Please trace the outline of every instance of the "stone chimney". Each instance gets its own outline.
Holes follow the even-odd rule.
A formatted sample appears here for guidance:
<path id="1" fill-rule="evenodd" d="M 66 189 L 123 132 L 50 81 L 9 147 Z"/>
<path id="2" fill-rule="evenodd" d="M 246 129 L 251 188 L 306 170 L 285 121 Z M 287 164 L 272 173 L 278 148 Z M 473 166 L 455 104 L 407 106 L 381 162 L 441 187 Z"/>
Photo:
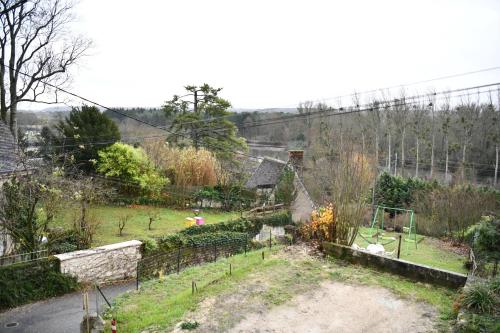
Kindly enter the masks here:
<path id="1" fill-rule="evenodd" d="M 291 164 L 294 168 L 299 176 L 300 177 L 302 178 L 303 172 L 303 163 L 304 151 L 302 150 L 290 150 L 289 153 L 289 160 Z"/>

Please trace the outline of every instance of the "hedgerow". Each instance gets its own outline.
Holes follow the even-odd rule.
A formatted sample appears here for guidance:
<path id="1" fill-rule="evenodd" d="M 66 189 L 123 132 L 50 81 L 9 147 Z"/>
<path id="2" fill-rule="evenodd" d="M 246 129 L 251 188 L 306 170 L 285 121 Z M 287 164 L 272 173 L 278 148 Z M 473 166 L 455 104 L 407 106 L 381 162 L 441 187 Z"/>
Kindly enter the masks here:
<path id="1" fill-rule="evenodd" d="M 61 295 L 74 290 L 79 286 L 75 278 L 68 275 L 60 273 L 59 261 L 56 258 L 51 257 L 43 259 L 0 267 L 0 309 L 4 309 L 21 305 L 26 303 L 45 299 L 51 297 Z"/>

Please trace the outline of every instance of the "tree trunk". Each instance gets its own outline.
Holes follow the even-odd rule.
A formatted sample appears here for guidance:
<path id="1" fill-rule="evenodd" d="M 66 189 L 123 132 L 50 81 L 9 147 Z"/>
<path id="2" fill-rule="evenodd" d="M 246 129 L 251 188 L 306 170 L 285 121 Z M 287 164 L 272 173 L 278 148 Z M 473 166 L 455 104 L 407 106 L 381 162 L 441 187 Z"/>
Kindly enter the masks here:
<path id="1" fill-rule="evenodd" d="M 466 145 L 465 141 L 463 145 L 462 158 L 462 179 L 465 180 L 465 169 L 466 153 Z"/>
<path id="2" fill-rule="evenodd" d="M 494 181 L 494 186 L 497 186 L 498 175 L 499 157 L 499 147 L 497 144 L 495 148 L 496 152 L 495 166 Z"/>
<path id="3" fill-rule="evenodd" d="M 391 170 L 391 138 L 391 137 L 390 133 L 389 132 L 388 141 L 388 152 L 387 167 L 389 174 Z"/>
<path id="4" fill-rule="evenodd" d="M 7 111 L 5 83 L 5 66 L 3 66 L 5 58 L 5 50 L 3 45 L 1 45 L 0 66 L 0 120 L 7 124 Z"/>
<path id="5" fill-rule="evenodd" d="M 401 151 L 402 149 L 401 160 L 401 176 L 404 177 L 405 158 L 405 145 L 404 147 L 405 139 L 405 128 L 403 128 L 402 137 L 402 144 Z"/>
<path id="6" fill-rule="evenodd" d="M 395 153 L 395 157 L 394 168 L 394 176 L 397 176 L 397 167 L 398 157 L 397 153 Z"/>
<path id="7" fill-rule="evenodd" d="M 419 139 L 417 136 L 416 141 L 416 164 L 415 173 L 415 177 L 418 178 L 419 168 Z M 432 170 L 432 166 L 431 169 Z M 430 172 L 432 173 L 432 171 Z"/>
<path id="8" fill-rule="evenodd" d="M 434 152 L 435 140 L 435 136 L 433 132 L 432 136 L 431 149 L 431 161 L 430 172 L 430 176 L 431 180 L 433 178 L 434 164 Z"/>
<path id="9" fill-rule="evenodd" d="M 376 165 L 378 171 L 379 163 L 379 143 L 378 132 L 376 132 L 375 137 L 375 153 Z"/>
<path id="10" fill-rule="evenodd" d="M 445 182 L 447 182 L 448 176 L 448 168 L 449 150 L 448 139 L 446 136 L 445 143 L 446 147 L 445 148 L 446 155 L 445 160 Z"/>

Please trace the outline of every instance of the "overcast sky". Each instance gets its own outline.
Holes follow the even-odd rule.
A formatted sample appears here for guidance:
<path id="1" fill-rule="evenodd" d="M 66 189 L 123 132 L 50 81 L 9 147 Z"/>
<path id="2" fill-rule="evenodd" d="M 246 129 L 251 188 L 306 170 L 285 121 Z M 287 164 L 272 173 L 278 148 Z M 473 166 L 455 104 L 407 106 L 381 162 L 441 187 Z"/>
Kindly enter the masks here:
<path id="1" fill-rule="evenodd" d="M 184 85 L 206 83 L 223 89 L 222 95 L 237 108 L 293 107 L 304 100 L 321 100 L 353 92 L 407 83 L 496 66 L 500 66 L 500 0 L 451 0 L 387 1 L 383 0 L 347 1 L 287 1 L 265 0 L 242 1 L 230 0 L 170 1 L 81 0 L 76 9 L 78 20 L 74 29 L 95 41 L 91 53 L 74 72 L 72 91 L 109 106 L 159 106 L 174 94 L 182 94 Z M 500 70 L 450 80 L 438 81 L 411 89 L 424 89 L 430 85 L 438 89 L 460 87 L 500 81 Z"/>

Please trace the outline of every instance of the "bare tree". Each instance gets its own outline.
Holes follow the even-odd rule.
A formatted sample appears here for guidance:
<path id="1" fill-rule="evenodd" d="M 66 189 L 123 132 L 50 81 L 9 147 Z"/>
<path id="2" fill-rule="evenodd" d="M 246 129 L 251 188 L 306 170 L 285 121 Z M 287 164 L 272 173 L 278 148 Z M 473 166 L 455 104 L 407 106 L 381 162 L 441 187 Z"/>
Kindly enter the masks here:
<path id="1" fill-rule="evenodd" d="M 69 68 L 85 55 L 91 44 L 89 40 L 79 36 L 71 36 L 66 26 L 73 20 L 72 11 L 74 5 L 71 1 L 61 0 L 30 0 L 26 1 L 10 0 L 0 0 L 2 8 L 12 8 L 0 16 L 0 69 L 0 117 L 3 122 L 8 123 L 12 133 L 16 136 L 18 102 L 33 102 L 51 104 L 58 103 L 57 89 L 53 86 L 61 87 L 69 82 L 70 76 L 68 72 Z M 8 112 L 10 117 L 7 121 Z"/>

